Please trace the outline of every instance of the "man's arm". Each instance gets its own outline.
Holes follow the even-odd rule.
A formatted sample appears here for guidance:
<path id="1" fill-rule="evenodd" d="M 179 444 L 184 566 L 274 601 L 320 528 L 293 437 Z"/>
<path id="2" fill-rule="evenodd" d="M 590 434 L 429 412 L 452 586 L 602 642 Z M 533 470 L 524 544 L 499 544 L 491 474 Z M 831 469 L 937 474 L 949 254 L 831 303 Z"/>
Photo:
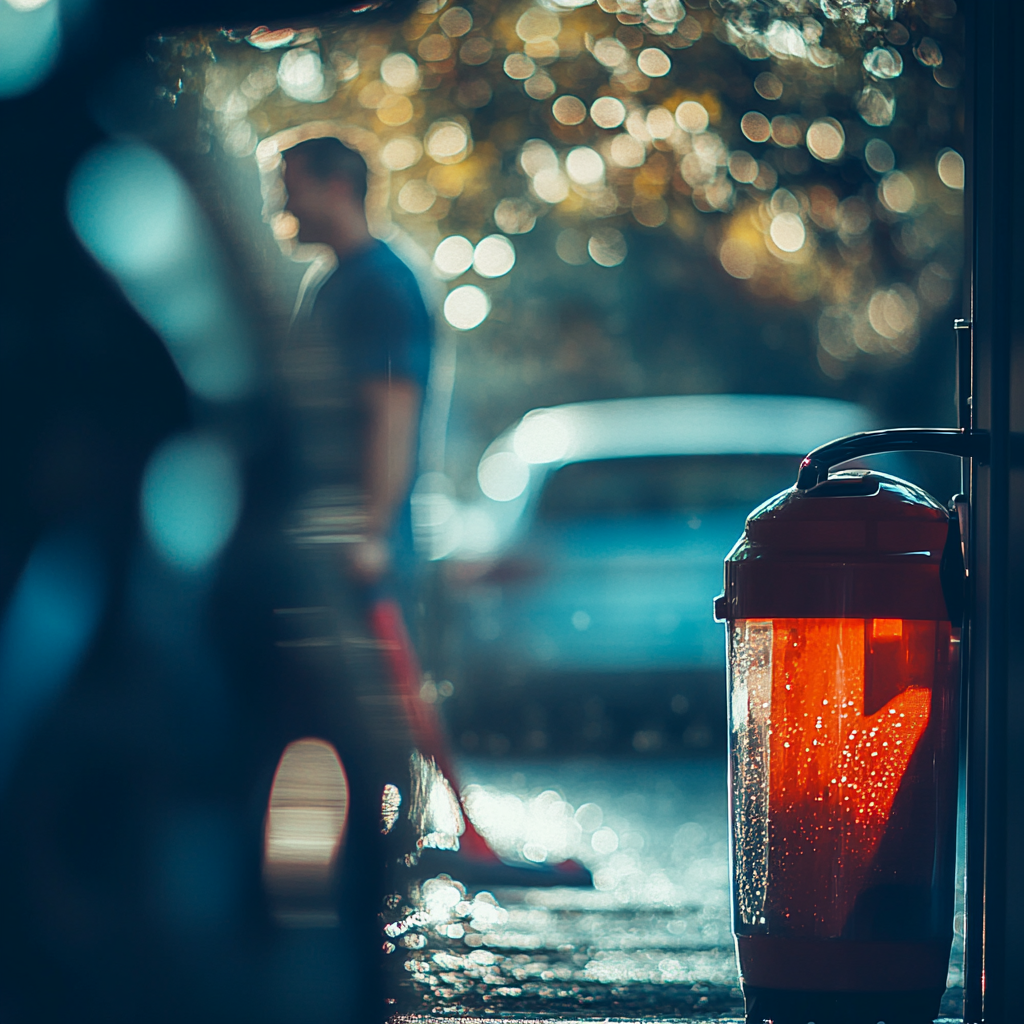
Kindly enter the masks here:
<path id="1" fill-rule="evenodd" d="M 406 379 L 375 379 L 363 383 L 362 395 L 368 417 L 365 456 L 363 471 L 367 521 L 366 530 L 371 538 L 386 538 L 399 505 L 405 499 L 414 469 L 422 394 L 419 384 Z"/>

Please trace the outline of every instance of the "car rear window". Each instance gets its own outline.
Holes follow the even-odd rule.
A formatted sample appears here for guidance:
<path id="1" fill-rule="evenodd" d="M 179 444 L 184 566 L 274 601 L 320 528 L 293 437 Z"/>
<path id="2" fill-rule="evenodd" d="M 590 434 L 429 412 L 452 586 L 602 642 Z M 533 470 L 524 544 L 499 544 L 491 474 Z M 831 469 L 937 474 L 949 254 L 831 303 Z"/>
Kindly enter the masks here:
<path id="1" fill-rule="evenodd" d="M 540 498 L 538 518 L 543 521 L 608 517 L 688 514 L 719 507 L 744 506 L 754 507 L 795 482 L 799 460 L 798 456 L 718 455 L 687 455 L 620 458 L 571 463 L 560 468 L 549 476 Z"/>

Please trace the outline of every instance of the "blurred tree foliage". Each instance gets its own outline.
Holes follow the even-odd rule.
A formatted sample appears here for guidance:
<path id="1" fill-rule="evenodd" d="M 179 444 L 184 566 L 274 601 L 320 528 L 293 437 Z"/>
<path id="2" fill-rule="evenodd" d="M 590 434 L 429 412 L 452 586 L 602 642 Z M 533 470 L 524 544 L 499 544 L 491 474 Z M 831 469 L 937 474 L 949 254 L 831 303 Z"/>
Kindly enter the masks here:
<path id="1" fill-rule="evenodd" d="M 315 255 L 296 245 L 279 174 L 281 150 L 310 135 L 335 134 L 363 152 L 375 174 L 369 202 L 378 233 L 430 260 L 449 321 L 462 326 L 489 312 L 483 322 L 450 338 L 458 353 L 449 463 L 457 476 L 469 472 L 485 443 L 511 420 L 532 406 L 597 397 L 732 390 L 831 394 L 867 402 L 888 422 L 947 421 L 952 414 L 950 319 L 957 303 L 962 249 L 962 24 L 952 0 L 819 0 L 645 0 L 543 0 L 537 3 L 467 0 L 465 7 L 426 0 L 403 22 L 360 27 L 357 19 L 302 27 L 192 33 L 163 38 L 154 48 L 169 100 L 198 99 L 200 145 L 261 179 L 264 217 L 285 253 L 301 261 Z M 515 267 L 489 264 L 473 245 L 494 234 L 511 241 Z"/>

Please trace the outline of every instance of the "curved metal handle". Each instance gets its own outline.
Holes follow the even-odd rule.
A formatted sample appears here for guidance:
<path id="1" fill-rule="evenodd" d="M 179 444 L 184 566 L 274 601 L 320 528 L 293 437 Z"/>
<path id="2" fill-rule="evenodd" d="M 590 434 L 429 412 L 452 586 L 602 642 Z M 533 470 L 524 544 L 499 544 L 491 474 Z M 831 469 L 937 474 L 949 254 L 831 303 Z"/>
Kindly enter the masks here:
<path id="1" fill-rule="evenodd" d="M 801 462 L 796 487 L 801 490 L 807 490 L 827 480 L 829 471 L 835 465 L 863 456 L 904 451 L 931 452 L 987 461 L 989 450 L 989 437 L 987 432 L 966 430 L 957 428 L 896 428 L 885 430 L 857 433 L 825 444 L 808 454 Z"/>

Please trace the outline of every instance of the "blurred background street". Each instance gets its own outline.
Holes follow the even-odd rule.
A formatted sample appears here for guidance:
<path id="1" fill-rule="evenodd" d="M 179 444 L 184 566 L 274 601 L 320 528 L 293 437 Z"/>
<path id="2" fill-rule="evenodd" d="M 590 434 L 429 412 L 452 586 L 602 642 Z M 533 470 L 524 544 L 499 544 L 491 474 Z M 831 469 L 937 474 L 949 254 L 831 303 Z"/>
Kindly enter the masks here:
<path id="1" fill-rule="evenodd" d="M 526 1014 L 612 1018 L 638 1016 L 741 1018 L 742 1008 L 730 922 L 728 866 L 728 811 L 724 757 L 708 756 L 682 760 L 603 759 L 558 761 L 464 760 L 467 807 L 481 831 L 510 859 L 539 861 L 573 856 L 594 871 L 594 889 L 496 889 L 492 894 L 465 887 L 444 876 L 423 883 L 410 908 L 421 923 L 395 939 L 405 972 L 397 1006 L 401 1012 L 439 1015 Z M 943 1013 L 959 1016 L 961 939 L 957 936 Z"/>
<path id="2" fill-rule="evenodd" d="M 145 390 L 118 331 L 59 324 L 56 356 L 26 326 L 12 345 L 8 437 L 31 422 L 35 439 L 18 452 L 20 502 L 5 519 L 3 657 L 49 689 L 9 730 L 29 750 L 15 824 L 53 811 L 70 865 L 82 864 L 79 818 L 99 805 L 128 837 L 109 844 L 139 876 L 125 902 L 196 971 L 195 992 L 255 993 L 266 972 L 254 953 L 229 987 L 199 953 L 198 935 L 279 936 L 323 945 L 321 1019 L 375 968 L 352 970 L 335 938 L 369 951 L 380 895 L 360 873 L 376 834 L 382 774 L 360 792 L 363 831 L 339 854 L 351 795 L 322 715 L 289 715 L 295 661 L 267 683 L 259 672 L 279 656 L 315 657 L 321 712 L 343 690 L 401 703 L 350 649 L 394 652 L 395 644 L 333 613 L 372 588 L 344 576 L 336 545 L 363 541 L 359 516 L 308 467 L 336 455 L 359 463 L 344 431 L 305 434 L 282 470 L 276 418 L 347 402 L 295 345 L 320 289 L 340 264 L 328 244 L 302 242 L 283 176 L 291 146 L 329 135 L 357 152 L 368 169 L 367 237 L 387 244 L 415 276 L 435 327 L 430 375 L 424 378 L 419 463 L 411 485 L 407 618 L 420 663 L 406 659 L 402 708 L 419 722 L 427 775 L 451 755 L 464 812 L 506 866 L 588 868 L 593 887 L 467 885 L 455 871 L 393 881 L 386 898 L 390 1009 L 399 1015 L 736 1018 L 743 1012 L 730 921 L 724 629 L 711 618 L 725 557 L 752 509 L 793 483 L 800 456 L 834 437 L 871 428 L 954 423 L 952 316 L 962 314 L 964 23 L 953 0 L 794 3 L 735 0 L 423 0 L 400 16 L 296 18 L 292 24 L 169 26 L 90 86 L 89 115 L 108 140 L 67 162 L 76 260 L 86 251 L 149 327 L 156 384 Z M 100 946 L 78 923 L 52 925 L 46 868 L 22 908 L 42 948 L 76 966 Z M 444 780 L 420 787 L 397 740 L 384 797 L 385 832 L 422 797 L 459 820 L 457 796 Z M 871 463 L 914 480 L 944 502 L 961 487 L 953 460 L 910 458 Z M 128 875 L 100 856 L 81 876 L 97 923 Z M 347 886 L 364 884 L 363 932 L 339 930 L 331 876 L 340 861 Z M 35 19 L 43 78 L 61 45 L 50 3 L 0 3 Z M 17 825 L 10 880 L 52 848 L 48 832 Z M 65 645 L 46 663 L 53 593 L 73 595 Z M 330 566 L 307 591 L 277 586 L 313 549 Z M 91 547 L 95 521 L 125 545 L 115 574 Z M 362 731 L 345 767 L 353 777 L 388 744 Z M 307 977 L 288 960 L 281 1004 L 301 1006 Z M 431 852 L 453 852 L 455 828 L 414 836 Z M 958 1014 L 959 932 L 943 1012 Z M 163 729 L 181 762 L 167 769 L 151 736 Z M 156 778 L 117 804 L 124 778 L 148 778 L 121 746 Z M 298 769 L 272 771 L 288 742 Z M 100 640 L 130 667 L 111 673 Z M 96 835 L 122 835 L 99 814 Z"/>

